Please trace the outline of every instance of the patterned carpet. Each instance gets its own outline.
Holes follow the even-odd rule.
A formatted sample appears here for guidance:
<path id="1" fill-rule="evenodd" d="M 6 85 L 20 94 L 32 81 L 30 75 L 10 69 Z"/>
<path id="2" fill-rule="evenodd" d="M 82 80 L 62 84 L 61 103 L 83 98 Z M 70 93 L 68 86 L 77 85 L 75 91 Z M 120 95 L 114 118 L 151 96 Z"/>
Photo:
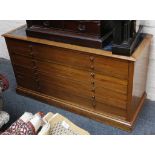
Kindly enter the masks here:
<path id="1" fill-rule="evenodd" d="M 155 102 L 151 101 L 146 101 L 137 121 L 136 125 L 134 129 L 131 133 L 126 132 L 115 128 L 92 120 L 70 112 L 57 108 L 53 106 L 50 106 L 44 103 L 16 94 L 15 90 L 16 86 L 16 83 L 14 75 L 10 61 L 1 58 L 0 61 L 0 73 L 4 74 L 9 80 L 10 84 L 10 86 L 8 90 L 3 93 L 3 98 L 5 103 L 4 110 L 5 110 L 9 113 L 11 117 L 10 124 L 16 120 L 18 118 L 26 111 L 34 113 L 40 111 L 42 111 L 46 113 L 50 111 L 54 113 L 58 112 L 68 118 L 76 124 L 82 128 L 83 128 L 89 132 L 93 135 L 126 135 L 130 134 L 139 135 L 144 135 L 155 134 Z"/>

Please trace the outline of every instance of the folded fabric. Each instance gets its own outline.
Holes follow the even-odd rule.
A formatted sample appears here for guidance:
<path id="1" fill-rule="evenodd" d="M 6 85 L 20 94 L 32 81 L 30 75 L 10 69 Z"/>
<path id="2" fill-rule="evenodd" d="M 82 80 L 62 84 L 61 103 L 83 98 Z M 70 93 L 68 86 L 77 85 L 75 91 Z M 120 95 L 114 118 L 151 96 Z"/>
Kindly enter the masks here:
<path id="1" fill-rule="evenodd" d="M 57 113 L 58 114 L 52 115 L 48 114 L 47 113 L 48 117 L 44 116 L 47 118 L 48 118 L 48 123 L 46 123 L 45 127 L 43 127 L 39 134 L 40 135 L 47 135 L 45 134 L 54 135 L 88 135 L 90 134 L 86 131 L 77 126 L 70 121 L 68 119 L 61 115 Z"/>
<path id="2" fill-rule="evenodd" d="M 38 134 L 39 135 L 49 135 L 50 133 L 50 124 L 48 123 L 50 119 L 51 119 L 54 114 L 51 112 L 47 113 L 43 118 L 43 120 L 44 124 L 42 128 Z"/>
<path id="3" fill-rule="evenodd" d="M 10 118 L 9 114 L 4 111 L 0 111 L 0 129 L 3 125 L 7 124 Z"/>
<path id="4" fill-rule="evenodd" d="M 20 118 L 9 127 L 6 131 L 1 134 L 4 135 L 37 135 L 35 134 L 42 135 L 88 135 L 90 134 L 86 131 L 82 129 L 63 116 L 57 113 L 58 114 L 54 114 L 50 112 L 46 115 L 44 117 L 44 114 L 40 112 L 39 112 L 34 115 L 31 113 L 25 112 Z M 41 129 L 39 133 L 38 132 L 41 127 Z"/>
<path id="5" fill-rule="evenodd" d="M 49 121 L 49 123 L 51 126 L 50 134 L 55 135 L 89 135 L 89 133 L 83 129 L 79 127 L 74 124 L 69 120 L 63 116 L 59 114 L 55 114 Z"/>
<path id="6" fill-rule="evenodd" d="M 50 119 L 51 119 L 54 114 L 51 112 L 49 112 L 43 117 L 43 121 L 46 123 L 48 123 Z"/>
<path id="7" fill-rule="evenodd" d="M 31 123 L 28 122 L 28 123 L 23 122 L 21 119 L 19 120 L 15 123 L 12 125 L 11 124 L 11 128 L 10 128 L 3 133 L 1 134 L 4 135 L 35 135 L 35 130 Z"/>
<path id="8" fill-rule="evenodd" d="M 39 131 L 38 135 L 50 135 L 50 130 L 51 128 L 49 123 L 45 123 L 42 128 L 40 132 Z"/>
<path id="9" fill-rule="evenodd" d="M 31 113 L 25 112 L 22 116 L 9 127 L 6 131 L 1 134 L 4 135 L 16 135 L 21 134 L 21 135 L 30 132 L 28 133 L 33 133 L 33 130 L 28 129 L 30 128 L 29 125 L 25 124 L 27 123 L 33 118 L 33 114 Z"/>
<path id="10" fill-rule="evenodd" d="M 2 97 L 2 93 L 1 80 L 0 83 L 0 112 L 3 108 L 3 102 Z"/>
<path id="11" fill-rule="evenodd" d="M 32 113 L 25 112 L 18 120 L 14 123 L 3 133 L 1 134 L 4 135 L 33 135 L 37 134 L 38 130 L 42 125 L 42 118 L 43 114 L 39 112 L 40 113 L 36 113 L 33 117 Z"/>

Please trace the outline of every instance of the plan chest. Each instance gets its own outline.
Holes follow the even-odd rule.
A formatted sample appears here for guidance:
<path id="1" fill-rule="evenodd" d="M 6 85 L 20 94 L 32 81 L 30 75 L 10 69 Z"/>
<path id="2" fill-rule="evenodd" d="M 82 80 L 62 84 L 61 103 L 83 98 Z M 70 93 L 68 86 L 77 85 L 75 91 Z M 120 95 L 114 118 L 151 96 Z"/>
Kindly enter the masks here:
<path id="1" fill-rule="evenodd" d="M 14 71 L 17 83 L 17 92 L 19 93 L 48 103 L 88 117 L 122 129 L 130 131 L 133 127 L 137 116 L 143 104 L 146 95 L 145 91 L 149 50 L 149 46 L 152 36 L 146 35 L 141 44 L 136 50 L 131 57 L 113 55 L 112 53 L 98 49 L 89 48 L 51 41 L 26 36 L 25 31 L 25 27 L 22 27 L 14 31 L 8 33 L 4 35 L 7 45 Z"/>

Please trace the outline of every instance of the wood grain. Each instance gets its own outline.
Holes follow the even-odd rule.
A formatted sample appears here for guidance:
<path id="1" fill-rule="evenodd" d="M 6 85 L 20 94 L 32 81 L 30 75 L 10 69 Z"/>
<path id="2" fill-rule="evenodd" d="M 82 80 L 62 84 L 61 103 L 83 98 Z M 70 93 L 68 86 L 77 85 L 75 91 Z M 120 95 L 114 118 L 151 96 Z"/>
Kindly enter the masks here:
<path id="1" fill-rule="evenodd" d="M 66 49 L 70 49 L 83 52 L 84 53 L 90 53 L 98 55 L 102 55 L 103 56 L 117 58 L 125 60 L 135 61 L 136 59 L 131 56 L 132 57 L 118 55 L 112 54 L 112 52 L 99 49 L 97 49 L 85 47 L 74 45 L 58 42 L 46 40 L 47 39 L 41 39 L 32 37 L 28 37 L 25 32 L 26 26 L 27 25 L 23 25 L 23 27 L 21 27 L 2 35 L 3 36 L 6 38 L 18 39 L 20 40 L 29 41 L 34 43 L 38 43 L 48 45 L 59 47 L 65 48 Z M 143 45 L 143 42 L 142 43 Z"/>
<path id="2" fill-rule="evenodd" d="M 139 112 L 144 102 L 146 86 L 149 47 L 151 39 L 151 35 L 147 35 L 131 57 L 114 55 L 110 52 L 96 49 L 78 46 L 29 37 L 25 36 L 25 27 L 23 27 L 4 35 L 6 40 L 7 45 L 13 66 L 17 82 L 17 92 L 43 101 L 47 101 L 50 105 L 58 106 L 63 108 L 105 123 L 125 130 L 131 131 L 136 121 Z"/>

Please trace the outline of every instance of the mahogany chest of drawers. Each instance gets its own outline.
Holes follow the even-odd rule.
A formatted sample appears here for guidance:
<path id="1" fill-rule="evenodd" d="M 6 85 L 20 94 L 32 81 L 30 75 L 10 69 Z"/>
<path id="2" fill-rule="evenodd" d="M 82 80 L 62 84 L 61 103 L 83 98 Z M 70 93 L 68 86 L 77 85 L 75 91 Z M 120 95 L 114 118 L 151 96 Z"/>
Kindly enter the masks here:
<path id="1" fill-rule="evenodd" d="M 68 44 L 30 37 L 27 37 L 25 33 L 25 26 L 19 28 L 4 35 L 7 45 L 14 71 L 17 82 L 17 92 L 19 93 L 48 103 L 88 117 L 131 132 L 138 114 L 143 104 L 146 95 L 145 91 L 146 85 L 147 70 L 149 50 L 150 41 L 152 36 L 146 35 L 141 43 L 131 57 L 114 55 L 110 52 L 98 49 L 78 46 Z"/>

